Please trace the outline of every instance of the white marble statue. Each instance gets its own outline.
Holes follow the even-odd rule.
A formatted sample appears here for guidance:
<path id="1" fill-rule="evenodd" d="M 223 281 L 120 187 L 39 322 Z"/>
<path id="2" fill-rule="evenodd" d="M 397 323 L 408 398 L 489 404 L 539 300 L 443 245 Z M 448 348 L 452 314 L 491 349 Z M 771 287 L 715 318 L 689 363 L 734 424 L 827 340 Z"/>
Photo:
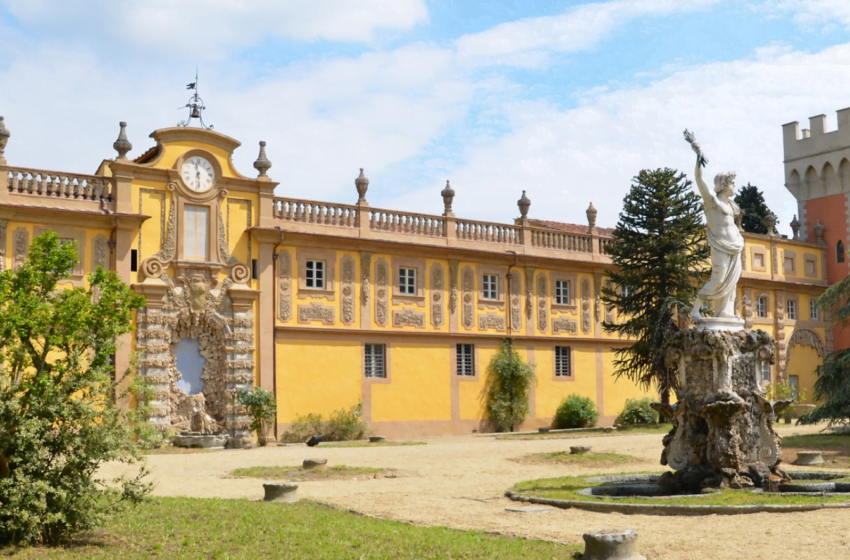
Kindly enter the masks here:
<path id="1" fill-rule="evenodd" d="M 692 134 L 686 130 L 685 137 L 697 155 L 695 174 L 696 182 L 703 200 L 703 206 L 707 223 L 707 235 L 711 251 L 711 277 L 700 290 L 694 304 L 691 314 L 697 328 L 721 328 L 725 330 L 739 330 L 744 323 L 735 313 L 736 288 L 742 269 L 740 254 L 744 247 L 744 240 L 736 223 L 736 218 L 740 213 L 740 209 L 733 199 L 735 172 L 720 173 L 715 176 L 713 192 L 706 184 L 702 175 L 702 169 L 707 163 L 700 146 L 695 140 Z M 714 318 L 703 318 L 699 313 L 704 301 L 714 301 Z"/>

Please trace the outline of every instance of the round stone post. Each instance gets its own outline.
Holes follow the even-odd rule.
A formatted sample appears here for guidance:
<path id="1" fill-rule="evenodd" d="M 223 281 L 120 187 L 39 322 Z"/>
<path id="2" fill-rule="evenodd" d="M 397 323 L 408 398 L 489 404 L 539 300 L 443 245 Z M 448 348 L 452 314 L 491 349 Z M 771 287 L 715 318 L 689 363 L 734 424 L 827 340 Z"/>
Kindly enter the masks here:
<path id="1" fill-rule="evenodd" d="M 633 530 L 608 529 L 586 533 L 582 536 L 586 544 L 583 560 L 646 560 L 645 556 L 638 553 L 636 542 L 638 533 Z"/>

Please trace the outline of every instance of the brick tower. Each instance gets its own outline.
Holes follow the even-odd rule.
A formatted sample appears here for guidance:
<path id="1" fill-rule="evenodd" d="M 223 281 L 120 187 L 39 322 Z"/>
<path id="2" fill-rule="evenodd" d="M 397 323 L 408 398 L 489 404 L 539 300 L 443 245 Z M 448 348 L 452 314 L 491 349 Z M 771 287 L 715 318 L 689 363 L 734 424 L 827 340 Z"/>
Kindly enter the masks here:
<path id="1" fill-rule="evenodd" d="M 801 223 L 800 237 L 807 241 L 826 244 L 826 275 L 830 284 L 834 284 L 850 273 L 850 259 L 847 254 L 850 237 L 850 108 L 837 111 L 838 123 L 837 130 L 826 132 L 826 115 L 817 115 L 809 119 L 809 128 L 801 131 L 797 121 L 783 125 L 785 185 L 798 201 L 798 216 Z M 835 349 L 850 348 L 850 329 L 833 332 Z"/>

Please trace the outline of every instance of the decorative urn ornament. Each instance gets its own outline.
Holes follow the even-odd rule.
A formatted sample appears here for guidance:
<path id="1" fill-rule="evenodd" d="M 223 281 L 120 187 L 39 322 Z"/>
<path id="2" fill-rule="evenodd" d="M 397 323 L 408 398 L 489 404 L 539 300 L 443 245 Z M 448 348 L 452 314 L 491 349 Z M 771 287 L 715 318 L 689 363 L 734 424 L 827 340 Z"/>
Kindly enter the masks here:
<path id="1" fill-rule="evenodd" d="M 593 229 L 596 225 L 597 213 L 599 212 L 595 208 L 592 202 L 591 202 L 586 212 L 589 227 Z"/>
<path id="2" fill-rule="evenodd" d="M 267 177 L 267 172 L 272 166 L 272 162 L 267 158 L 265 150 L 266 144 L 265 140 L 259 142 L 260 147 L 259 154 L 257 160 L 253 163 L 253 167 L 259 171 L 259 177 Z"/>
<path id="3" fill-rule="evenodd" d="M 813 228 L 813 233 L 815 234 L 817 242 L 823 244 L 824 242 L 823 236 L 825 227 L 821 223 L 819 218 Z"/>
<path id="4" fill-rule="evenodd" d="M 113 144 L 113 148 L 117 151 L 119 155 L 117 159 L 120 160 L 126 160 L 126 154 L 132 149 L 132 145 L 129 141 L 126 134 L 126 129 L 127 123 L 123 121 L 119 122 L 120 130 L 118 138 Z"/>
<path id="5" fill-rule="evenodd" d="M 765 216 L 764 221 L 768 231 L 767 230 L 768 235 L 774 235 L 775 226 L 777 219 L 775 215 L 771 211 Z"/>
<path id="6" fill-rule="evenodd" d="M 452 212 L 452 207 L 453 199 L 455 195 L 455 191 L 451 186 L 449 180 L 447 180 L 446 185 L 441 192 L 442 197 L 444 201 L 444 210 L 446 214 Z"/>
<path id="7" fill-rule="evenodd" d="M 368 189 L 369 184 L 369 180 L 364 174 L 364 168 L 360 168 L 360 172 L 359 176 L 355 180 L 355 185 L 359 196 L 358 203 L 366 203 L 366 199 L 365 196 Z"/>
<path id="8" fill-rule="evenodd" d="M 521 217 L 524 221 L 527 217 L 528 211 L 530 207 L 531 201 L 526 195 L 526 191 L 523 189 L 521 198 L 517 202 L 517 204 L 521 214 Z"/>
<path id="9" fill-rule="evenodd" d="M 5 163 L 4 152 L 9 138 L 11 134 L 5 126 L 4 121 L 4 117 L 0 115 L 0 163 Z"/>
<path id="10" fill-rule="evenodd" d="M 799 239 L 799 232 L 801 225 L 796 215 L 794 215 L 792 221 L 790 222 L 790 226 L 792 230 L 792 239 L 797 240 Z"/>

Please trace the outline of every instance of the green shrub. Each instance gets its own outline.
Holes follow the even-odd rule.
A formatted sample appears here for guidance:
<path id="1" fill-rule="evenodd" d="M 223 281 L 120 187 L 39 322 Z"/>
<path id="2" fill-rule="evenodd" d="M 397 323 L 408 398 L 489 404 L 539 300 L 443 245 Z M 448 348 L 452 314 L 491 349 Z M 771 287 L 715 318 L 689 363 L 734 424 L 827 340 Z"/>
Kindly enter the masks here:
<path id="1" fill-rule="evenodd" d="M 248 413 L 251 418 L 251 428 L 257 435 L 259 445 L 264 447 L 267 443 L 267 439 L 268 433 L 277 411 L 275 398 L 274 394 L 256 386 L 253 391 L 249 390 L 239 390 L 235 391 L 237 403 L 247 408 Z"/>
<path id="2" fill-rule="evenodd" d="M 572 394 L 565 398 L 558 407 L 555 414 L 554 423 L 556 429 L 563 429 L 591 427 L 595 425 L 599 415 L 594 403 L 590 398 Z"/>
<path id="3" fill-rule="evenodd" d="M 314 435 L 323 435 L 323 441 L 344 441 L 364 439 L 368 432 L 368 425 L 362 418 L 362 404 L 358 403 L 348 409 L 339 409 L 330 413 L 327 421 L 321 413 L 310 413 L 306 415 L 297 417 L 290 430 L 280 435 L 278 439 L 282 442 L 294 443 L 305 441 Z"/>
<path id="4" fill-rule="evenodd" d="M 112 359 L 119 337 L 131 331 L 132 311 L 145 302 L 115 274 L 99 268 L 88 276 L 87 287 L 59 288 L 78 263 L 76 243 L 61 244 L 57 233 L 50 231 L 34 239 L 26 263 L 0 274 L 0 473 L 0 544 L 58 543 L 96 527 L 126 503 L 140 503 L 151 487 L 143 482 L 144 468 L 135 478 L 106 481 L 97 477 L 98 467 L 108 461 L 132 462 L 137 457 L 136 436 L 128 415 L 115 404 L 115 395 L 122 379 L 114 381 Z"/>
<path id="5" fill-rule="evenodd" d="M 505 339 L 502 343 L 500 349 L 493 357 L 488 366 L 488 374 L 485 392 L 485 408 L 488 419 L 497 432 L 512 431 L 525 420 L 529 412 L 529 395 L 532 383 L 535 379 L 533 366 L 525 362 L 512 346 L 510 339 Z"/>
<path id="6" fill-rule="evenodd" d="M 651 400 L 648 398 L 640 399 L 627 399 L 622 411 L 618 416 L 615 423 L 619 425 L 628 426 L 655 424 L 659 423 L 659 415 L 651 406 Z"/>
<path id="7" fill-rule="evenodd" d="M 163 447 L 173 435 L 170 429 L 163 430 L 148 421 L 153 411 L 152 401 L 156 400 L 155 385 L 147 377 L 137 375 L 133 378 L 128 387 L 128 392 L 135 400 L 136 404 L 135 408 L 127 411 L 127 421 L 137 448 L 145 450 L 149 450 Z M 134 353 L 131 357 L 131 363 L 135 364 L 137 357 Z"/>

